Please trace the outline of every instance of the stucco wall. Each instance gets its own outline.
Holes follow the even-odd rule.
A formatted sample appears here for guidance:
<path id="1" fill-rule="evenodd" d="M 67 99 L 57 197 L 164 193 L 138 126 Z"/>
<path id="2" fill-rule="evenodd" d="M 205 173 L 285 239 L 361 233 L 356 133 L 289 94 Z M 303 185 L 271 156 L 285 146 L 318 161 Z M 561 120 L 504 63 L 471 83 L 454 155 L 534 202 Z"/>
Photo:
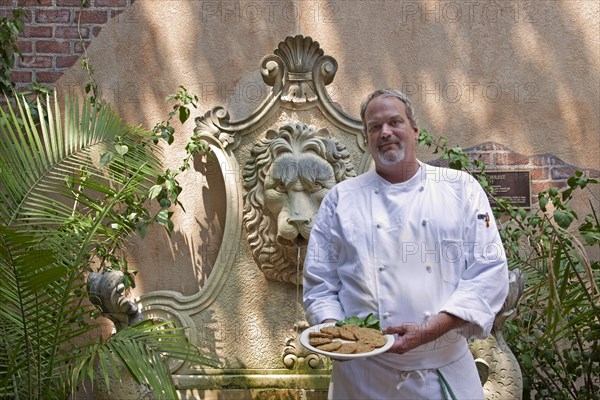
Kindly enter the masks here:
<path id="1" fill-rule="evenodd" d="M 448 134 L 464 147 L 492 140 L 523 154 L 550 152 L 572 165 L 599 166 L 598 148 L 589 144 L 598 139 L 599 4 L 594 1 L 423 1 L 411 0 L 377 1 L 222 2 L 220 1 L 137 1 L 135 18 L 110 21 L 89 48 L 89 55 L 106 98 L 113 101 L 128 118 L 150 126 L 165 114 L 164 97 L 182 84 L 199 95 L 205 108 L 224 103 L 236 115 L 241 116 L 255 107 L 267 95 L 258 75 L 259 62 L 262 56 L 270 53 L 285 36 L 299 34 L 312 36 L 326 52 L 338 59 L 340 70 L 331 88 L 333 97 L 349 112 L 356 115 L 364 94 L 378 86 L 397 86 L 411 94 L 423 125 L 434 132 Z M 85 82 L 85 74 L 75 65 L 57 84 L 62 87 Z"/>
<path id="2" fill-rule="evenodd" d="M 163 100 L 182 84 L 199 96 L 201 105 L 197 115 L 222 104 L 236 120 L 252 112 L 269 93 L 259 75 L 261 57 L 271 53 L 285 36 L 300 34 L 313 37 L 340 65 L 330 89 L 330 96 L 348 113 L 357 116 L 361 100 L 375 87 L 399 87 L 411 96 L 422 125 L 435 135 L 444 135 L 465 148 L 492 141 L 523 155 L 552 154 L 566 163 L 581 168 L 600 169 L 599 135 L 600 5 L 593 0 L 543 1 L 429 1 L 407 0 L 383 1 L 154 1 L 135 1 L 135 16 L 110 20 L 88 47 L 88 55 L 104 97 L 115 104 L 128 121 L 150 127 L 165 117 L 170 108 Z M 168 254 L 156 246 L 138 248 L 143 264 L 155 264 L 161 272 L 141 279 L 140 292 L 155 286 L 160 279 L 172 280 L 168 267 L 194 263 L 195 269 L 168 287 L 186 292 L 197 290 L 214 260 L 214 250 L 219 244 L 223 218 L 223 197 L 219 195 L 219 175 L 196 170 L 183 176 L 185 214 L 179 215 L 181 240 L 168 239 L 159 229 L 154 233 L 157 242 L 169 247 Z M 76 64 L 55 83 L 60 90 L 80 92 L 88 77 Z M 177 129 L 177 140 L 166 152 L 166 164 L 175 165 L 184 157 L 183 146 L 193 128 L 192 123 Z M 433 155 L 422 152 L 421 158 L 432 159 Z"/>

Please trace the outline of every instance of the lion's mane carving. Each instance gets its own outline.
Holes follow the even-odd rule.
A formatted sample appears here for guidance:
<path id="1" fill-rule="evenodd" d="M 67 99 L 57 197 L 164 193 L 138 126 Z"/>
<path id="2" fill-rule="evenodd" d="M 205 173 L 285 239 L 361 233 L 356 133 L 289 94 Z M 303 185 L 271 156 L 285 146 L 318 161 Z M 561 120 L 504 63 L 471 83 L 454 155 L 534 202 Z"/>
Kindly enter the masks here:
<path id="1" fill-rule="evenodd" d="M 296 284 L 301 282 L 301 274 L 307 241 L 313 221 L 321 201 L 330 188 L 338 182 L 356 175 L 345 145 L 333 138 L 326 129 L 317 130 L 311 126 L 293 123 L 282 126 L 279 131 L 269 130 L 264 138 L 251 149 L 251 155 L 246 163 L 243 176 L 245 193 L 244 198 L 243 223 L 246 229 L 251 250 L 257 265 L 268 279 Z"/>

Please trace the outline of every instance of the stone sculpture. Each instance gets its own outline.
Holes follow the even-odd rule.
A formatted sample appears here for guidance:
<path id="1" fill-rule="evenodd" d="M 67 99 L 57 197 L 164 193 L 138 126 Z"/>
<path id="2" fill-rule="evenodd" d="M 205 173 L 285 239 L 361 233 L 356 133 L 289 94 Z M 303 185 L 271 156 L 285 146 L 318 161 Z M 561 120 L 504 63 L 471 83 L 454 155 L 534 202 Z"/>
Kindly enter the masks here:
<path id="1" fill-rule="evenodd" d="M 102 310 L 102 315 L 113 322 L 117 331 L 131 324 L 141 321 L 143 318 L 136 304 L 124 296 L 125 287 L 123 283 L 124 273 L 117 270 L 112 270 L 102 273 L 92 272 L 88 277 L 88 294 L 91 302 Z"/>
<path id="2" fill-rule="evenodd" d="M 266 133 L 266 137 L 251 149 L 251 156 L 246 163 L 244 171 L 244 203 L 243 222 L 248 234 L 248 239 L 255 261 L 267 279 L 297 284 L 301 284 L 301 268 L 312 223 L 322 199 L 331 187 L 342 180 L 355 175 L 354 167 L 350 160 L 346 146 L 330 136 L 328 131 L 323 129 L 319 130 L 306 124 L 290 123 L 281 127 L 279 131 L 270 130 Z"/>
<path id="3" fill-rule="evenodd" d="M 90 301 L 102 310 L 102 315 L 113 322 L 117 331 L 142 320 L 143 316 L 136 304 L 125 296 L 124 275 L 122 271 L 112 270 L 101 273 L 92 272 L 87 279 L 88 294 Z M 148 400 L 156 400 L 156 396 L 146 384 L 138 384 L 124 368 L 119 367 L 120 372 L 118 377 L 112 370 L 108 376 L 110 383 L 110 390 L 106 385 L 105 378 L 100 372 L 96 371 L 96 383 L 93 388 L 93 395 L 96 400 L 125 399 Z"/>

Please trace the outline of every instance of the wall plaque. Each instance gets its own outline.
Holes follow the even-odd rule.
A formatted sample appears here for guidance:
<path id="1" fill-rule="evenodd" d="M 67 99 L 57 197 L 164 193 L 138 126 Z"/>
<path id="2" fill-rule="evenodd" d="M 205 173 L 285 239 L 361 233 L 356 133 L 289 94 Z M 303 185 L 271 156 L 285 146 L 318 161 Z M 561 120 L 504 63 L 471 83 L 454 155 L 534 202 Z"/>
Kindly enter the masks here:
<path id="1" fill-rule="evenodd" d="M 530 175 L 530 171 L 486 171 L 487 178 L 493 190 L 495 197 L 505 199 L 511 201 L 514 206 L 529 208 L 531 207 L 531 196 Z M 495 201 L 490 197 L 490 204 L 495 207 Z"/>

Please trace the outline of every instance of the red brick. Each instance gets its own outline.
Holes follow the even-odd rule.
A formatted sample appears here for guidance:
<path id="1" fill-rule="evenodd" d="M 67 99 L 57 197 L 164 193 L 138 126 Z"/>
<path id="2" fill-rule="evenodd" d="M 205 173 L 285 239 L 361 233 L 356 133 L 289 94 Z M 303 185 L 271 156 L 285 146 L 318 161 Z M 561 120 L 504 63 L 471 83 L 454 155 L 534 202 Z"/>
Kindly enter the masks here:
<path id="1" fill-rule="evenodd" d="M 533 182 L 531 183 L 531 187 L 532 193 L 535 197 L 537 200 L 537 196 L 541 191 L 548 190 L 553 187 L 555 187 L 559 189 L 565 188 L 568 184 L 564 181 L 546 181 L 542 182 Z"/>
<path id="2" fill-rule="evenodd" d="M 43 71 L 45 72 L 36 72 L 36 80 L 41 83 L 52 83 L 59 79 L 63 74 L 62 72 Z"/>
<path id="3" fill-rule="evenodd" d="M 82 0 L 55 0 L 55 5 L 59 7 L 81 7 L 82 5 Z"/>
<path id="4" fill-rule="evenodd" d="M 30 68 L 51 68 L 52 64 L 52 57 L 46 56 L 26 56 L 21 59 L 23 60 L 19 59 L 18 64 L 19 67 Z"/>
<path id="5" fill-rule="evenodd" d="M 511 152 L 509 153 L 497 153 L 495 159 L 497 165 L 529 165 L 529 157 L 522 155 L 518 153 Z"/>
<path id="6" fill-rule="evenodd" d="M 31 7 L 48 6 L 52 6 L 52 0 L 17 0 L 17 7 Z"/>
<path id="7" fill-rule="evenodd" d="M 71 47 L 70 42 L 60 41 L 54 41 L 41 40 L 37 41 L 35 46 L 37 53 L 53 53 L 66 54 L 70 53 Z"/>
<path id="8" fill-rule="evenodd" d="M 55 60 L 55 64 L 56 68 L 68 68 L 72 66 L 76 63 L 80 56 L 76 55 L 70 55 L 68 56 L 57 56 Z"/>
<path id="9" fill-rule="evenodd" d="M 32 72 L 28 71 L 19 71 L 13 70 L 12 74 L 11 75 L 11 81 L 15 83 L 28 83 L 32 82 Z"/>
<path id="10" fill-rule="evenodd" d="M 37 23 L 51 24 L 66 23 L 70 23 L 70 11 L 67 9 L 36 9 L 35 15 L 35 19 Z"/>
<path id="11" fill-rule="evenodd" d="M 93 38 L 94 37 L 97 37 L 100 33 L 102 29 L 102 26 L 93 26 L 91 29 Z"/>
<path id="12" fill-rule="evenodd" d="M 563 162 L 555 156 L 551 154 L 543 154 L 541 155 L 535 156 L 531 158 L 531 160 L 534 165 L 541 166 L 554 165 L 563 164 Z"/>
<path id="13" fill-rule="evenodd" d="M 120 8 L 122 9 L 114 9 L 110 10 L 110 17 L 111 19 L 121 14 L 126 9 Z"/>
<path id="14" fill-rule="evenodd" d="M 74 48 L 73 53 L 76 54 L 80 54 L 84 52 L 84 50 L 82 46 L 80 41 L 76 41 L 78 42 L 74 43 Z M 85 45 L 87 49 L 90 46 L 91 42 L 91 41 L 87 40 L 89 41 L 84 41 L 84 45 Z"/>
<path id="15" fill-rule="evenodd" d="M 6 18 L 10 20 L 14 19 L 13 18 L 13 12 L 15 8 L 11 6 L 4 7 L 0 4 L 0 18 Z M 22 10 L 23 14 L 20 19 L 26 23 L 31 23 L 32 17 L 32 13 L 31 9 L 24 9 L 26 10 Z"/>
<path id="16" fill-rule="evenodd" d="M 74 21 L 80 21 L 81 24 L 105 24 L 108 20 L 108 11 L 92 10 L 84 10 L 76 13 Z"/>
<path id="17" fill-rule="evenodd" d="M 52 26 L 25 26 L 24 30 L 21 36 L 27 38 L 52 38 Z"/>
<path id="18" fill-rule="evenodd" d="M 13 8 L 14 6 L 14 1 L 12 0 L 0 0 L 0 7 L 5 8 Z"/>
<path id="19" fill-rule="evenodd" d="M 491 160 L 491 154 L 489 153 L 474 153 L 473 155 L 472 153 L 470 159 L 474 161 L 474 160 L 478 160 L 482 162 L 486 165 L 489 165 Z"/>
<path id="20" fill-rule="evenodd" d="M 489 158 L 488 163 L 490 166 L 494 167 L 498 164 L 498 160 L 503 156 L 500 153 L 496 152 L 490 152 L 489 154 Z"/>
<path id="21" fill-rule="evenodd" d="M 33 42 L 29 40 L 18 40 L 17 45 L 22 54 L 32 53 L 33 51 Z"/>
<path id="22" fill-rule="evenodd" d="M 94 0 L 94 6 L 97 7 L 125 7 L 129 5 L 127 0 Z"/>
<path id="23" fill-rule="evenodd" d="M 30 7 L 30 9 L 26 9 L 24 15 L 24 20 L 26 24 L 31 24 L 33 21 L 33 11 Z"/>
<path id="24" fill-rule="evenodd" d="M 550 179 L 550 168 L 547 168 L 544 167 L 540 168 L 535 168 L 531 170 L 531 177 L 532 181 L 537 180 L 545 180 Z"/>
<path id="25" fill-rule="evenodd" d="M 81 38 L 89 38 L 89 29 L 85 27 L 81 27 L 78 31 L 78 28 L 74 26 L 57 26 L 55 29 L 55 38 L 74 38 L 79 39 L 81 34 Z"/>

